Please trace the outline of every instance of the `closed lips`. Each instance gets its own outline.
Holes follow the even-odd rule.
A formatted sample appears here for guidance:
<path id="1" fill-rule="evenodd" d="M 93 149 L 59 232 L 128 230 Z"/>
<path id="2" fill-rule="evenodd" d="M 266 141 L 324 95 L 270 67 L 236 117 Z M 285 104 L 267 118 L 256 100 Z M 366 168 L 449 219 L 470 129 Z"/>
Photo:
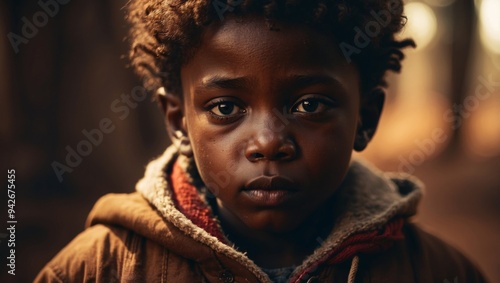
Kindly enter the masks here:
<path id="1" fill-rule="evenodd" d="M 262 176 L 249 180 L 245 185 L 244 190 L 255 190 L 276 191 L 298 191 L 298 189 L 292 180 L 285 177 L 279 176 Z"/>

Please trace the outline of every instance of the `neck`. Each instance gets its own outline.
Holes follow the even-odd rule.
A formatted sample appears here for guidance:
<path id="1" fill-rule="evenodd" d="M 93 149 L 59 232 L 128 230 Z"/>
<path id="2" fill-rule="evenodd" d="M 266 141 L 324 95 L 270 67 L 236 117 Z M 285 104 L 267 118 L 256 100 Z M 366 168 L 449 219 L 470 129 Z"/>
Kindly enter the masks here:
<path id="1" fill-rule="evenodd" d="M 327 208 L 330 207 L 327 202 L 322 208 L 308 218 L 298 227 L 290 231 L 280 233 L 265 231 L 257 231 L 249 228 L 240 220 L 236 218 L 229 212 L 219 207 L 219 216 L 222 228 L 229 239 L 240 250 L 246 252 L 249 257 L 258 265 L 265 268 L 277 268 L 298 265 L 320 245 L 325 240 L 332 228 L 332 212 L 328 213 Z"/>

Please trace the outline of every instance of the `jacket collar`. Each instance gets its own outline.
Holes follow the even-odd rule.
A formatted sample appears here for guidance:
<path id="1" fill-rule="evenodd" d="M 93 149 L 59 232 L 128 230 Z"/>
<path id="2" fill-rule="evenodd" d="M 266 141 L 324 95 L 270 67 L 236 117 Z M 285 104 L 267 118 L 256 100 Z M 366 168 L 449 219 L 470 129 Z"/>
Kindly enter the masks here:
<path id="1" fill-rule="evenodd" d="M 171 146 L 157 159 L 149 163 L 144 176 L 137 184 L 136 189 L 159 214 L 154 221 L 154 226 L 150 223 L 144 223 L 144 215 L 130 216 L 126 209 L 119 212 L 115 209 L 110 213 L 111 208 L 107 205 L 107 213 L 99 213 L 99 209 L 94 209 L 89 218 L 88 223 L 109 222 L 116 222 L 164 245 L 174 252 L 178 251 L 183 256 L 198 261 L 204 261 L 208 262 L 211 255 L 210 251 L 214 251 L 230 261 L 224 261 L 238 270 L 238 266 L 244 267 L 244 272 L 262 282 L 269 282 L 268 276 L 244 254 L 229 244 L 223 236 L 217 232 L 218 226 L 216 221 L 208 224 L 193 223 L 192 219 L 186 211 L 182 212 L 179 205 L 176 201 L 177 197 L 172 189 L 170 177 L 176 161 L 185 170 L 188 182 L 194 184 L 202 191 L 204 190 L 190 161 L 177 154 L 177 150 Z M 422 193 L 422 184 L 415 178 L 407 175 L 383 173 L 360 160 L 353 160 L 343 183 L 337 192 L 337 196 L 334 202 L 334 207 L 338 208 L 336 222 L 328 237 L 321 244 L 292 274 L 292 279 L 301 277 L 320 262 L 328 260 L 332 251 L 339 248 L 351 236 L 366 232 L 371 232 L 385 227 L 390 220 L 397 218 L 407 218 L 415 214 L 417 205 Z M 194 252 L 186 251 L 184 244 L 200 248 Z M 164 229 L 159 233 L 149 231 L 153 229 Z"/>

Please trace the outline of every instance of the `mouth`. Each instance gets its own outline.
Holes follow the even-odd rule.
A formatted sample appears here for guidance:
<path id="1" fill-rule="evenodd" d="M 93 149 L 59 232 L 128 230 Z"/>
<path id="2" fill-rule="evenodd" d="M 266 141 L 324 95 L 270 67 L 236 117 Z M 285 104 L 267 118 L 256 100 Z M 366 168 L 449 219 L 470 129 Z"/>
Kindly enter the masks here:
<path id="1" fill-rule="evenodd" d="M 293 181 L 285 177 L 279 176 L 261 176 L 250 180 L 246 183 L 242 192 L 254 203 L 260 206 L 278 206 L 288 201 L 294 194 L 298 192 L 298 188 Z"/>

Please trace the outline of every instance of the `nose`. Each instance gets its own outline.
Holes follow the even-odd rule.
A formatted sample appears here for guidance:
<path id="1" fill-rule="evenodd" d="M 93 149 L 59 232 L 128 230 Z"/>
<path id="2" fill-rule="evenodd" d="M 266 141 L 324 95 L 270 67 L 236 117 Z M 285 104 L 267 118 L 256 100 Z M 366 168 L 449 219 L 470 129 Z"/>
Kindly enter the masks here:
<path id="1" fill-rule="evenodd" d="M 265 161 L 289 161 L 295 159 L 297 155 L 297 147 L 295 142 L 291 139 L 286 137 L 282 131 L 277 132 L 270 129 L 264 129 L 259 131 L 255 137 L 249 141 L 248 145 L 245 152 L 245 155 L 248 160 L 252 162 Z"/>

